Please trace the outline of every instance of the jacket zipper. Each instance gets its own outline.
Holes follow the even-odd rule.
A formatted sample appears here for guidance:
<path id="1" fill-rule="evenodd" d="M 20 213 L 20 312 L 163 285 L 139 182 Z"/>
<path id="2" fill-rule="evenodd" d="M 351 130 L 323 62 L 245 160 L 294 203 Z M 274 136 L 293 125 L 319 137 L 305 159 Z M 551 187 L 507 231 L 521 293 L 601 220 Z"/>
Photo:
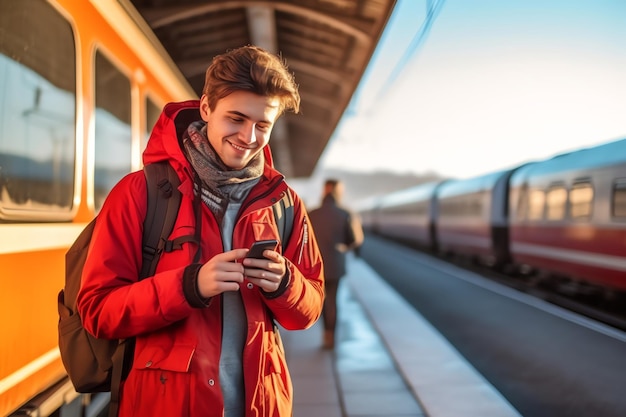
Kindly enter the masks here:
<path id="1" fill-rule="evenodd" d="M 298 258 L 298 264 L 299 266 L 302 262 L 303 252 L 306 245 L 308 241 L 308 224 L 307 219 L 308 218 L 304 217 L 303 222 L 303 232 L 302 245 L 300 246 L 300 250 Z"/>

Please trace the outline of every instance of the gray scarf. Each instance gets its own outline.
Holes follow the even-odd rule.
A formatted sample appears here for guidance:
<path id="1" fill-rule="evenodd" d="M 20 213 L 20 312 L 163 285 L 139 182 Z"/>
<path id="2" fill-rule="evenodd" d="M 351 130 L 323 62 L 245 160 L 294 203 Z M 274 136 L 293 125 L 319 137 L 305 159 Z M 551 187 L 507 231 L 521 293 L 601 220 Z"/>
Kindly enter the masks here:
<path id="1" fill-rule="evenodd" d="M 240 170 L 232 170 L 223 163 L 210 144 L 206 132 L 206 123 L 202 121 L 196 121 L 189 125 L 183 137 L 183 143 L 189 162 L 199 177 L 201 197 L 203 201 L 212 211 L 220 223 L 230 200 L 231 201 L 240 203 L 246 198 L 251 188 L 260 180 L 264 166 L 264 157 L 262 152 L 253 158 L 247 166 Z M 198 184 L 196 184 L 196 194 L 198 190 Z"/>

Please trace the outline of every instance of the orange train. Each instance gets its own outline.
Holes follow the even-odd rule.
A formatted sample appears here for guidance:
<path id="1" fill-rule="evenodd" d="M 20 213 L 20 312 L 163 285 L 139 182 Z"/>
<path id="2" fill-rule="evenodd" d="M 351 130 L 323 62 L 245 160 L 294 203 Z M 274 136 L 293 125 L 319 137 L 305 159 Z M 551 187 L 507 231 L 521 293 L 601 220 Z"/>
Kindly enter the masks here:
<path id="1" fill-rule="evenodd" d="M 45 416 L 62 410 L 62 415 L 82 415 L 89 406 L 88 414 L 95 413 L 99 398 L 76 394 L 66 377 L 57 346 L 57 319 L 56 297 L 64 282 L 64 259 L 66 251 L 83 227 L 97 212 L 112 185 L 125 174 L 141 167 L 141 152 L 164 103 L 197 97 L 131 5 L 124 0 L 22 0 L 0 2 L 0 277 L 2 288 L 0 292 L 0 415 L 23 414 Z"/>

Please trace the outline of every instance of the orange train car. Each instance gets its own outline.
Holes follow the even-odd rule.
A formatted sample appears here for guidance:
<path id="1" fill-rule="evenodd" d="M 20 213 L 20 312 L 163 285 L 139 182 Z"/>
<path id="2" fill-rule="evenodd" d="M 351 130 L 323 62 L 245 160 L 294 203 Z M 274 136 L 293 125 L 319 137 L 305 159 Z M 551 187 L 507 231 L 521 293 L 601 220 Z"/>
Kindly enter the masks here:
<path id="1" fill-rule="evenodd" d="M 30 415 L 47 416 L 63 409 L 63 415 L 82 415 L 86 407 L 95 407 L 97 396 L 78 396 L 68 381 L 58 351 L 56 297 L 64 282 L 64 253 L 85 225 L 98 211 L 109 190 L 124 174 L 141 167 L 141 153 L 150 130 L 166 102 L 190 99 L 196 95 L 130 4 L 123 0 L 22 0 L 0 2 L 0 284 L 0 416 L 17 414 L 28 408 Z"/>

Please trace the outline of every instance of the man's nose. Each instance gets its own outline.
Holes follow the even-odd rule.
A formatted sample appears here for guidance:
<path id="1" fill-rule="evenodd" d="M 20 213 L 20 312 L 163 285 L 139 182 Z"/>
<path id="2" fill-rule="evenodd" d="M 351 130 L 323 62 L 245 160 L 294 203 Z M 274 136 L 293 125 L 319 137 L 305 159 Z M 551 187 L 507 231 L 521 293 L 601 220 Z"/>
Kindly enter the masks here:
<path id="1" fill-rule="evenodd" d="M 257 141 L 256 134 L 256 125 L 253 123 L 246 123 L 242 128 L 240 131 L 240 136 L 241 140 L 245 143 L 253 143 Z"/>

